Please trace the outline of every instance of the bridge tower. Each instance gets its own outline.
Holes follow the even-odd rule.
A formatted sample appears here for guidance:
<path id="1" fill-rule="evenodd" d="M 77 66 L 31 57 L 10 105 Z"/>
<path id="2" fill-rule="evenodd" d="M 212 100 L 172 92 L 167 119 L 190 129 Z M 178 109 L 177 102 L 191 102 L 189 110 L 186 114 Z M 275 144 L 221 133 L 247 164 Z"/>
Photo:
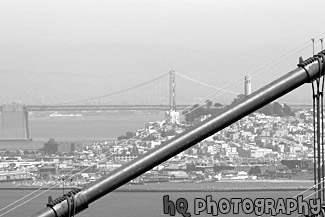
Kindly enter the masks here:
<path id="1" fill-rule="evenodd" d="M 2 107 L 0 123 L 0 140 L 30 140 L 29 137 L 28 116 L 28 111 L 25 110 L 23 104 L 17 103 L 14 103 L 10 104 L 3 104 Z"/>
<path id="2" fill-rule="evenodd" d="M 176 71 L 173 70 L 169 71 L 170 77 L 170 110 L 172 111 L 176 111 L 176 94 L 175 77 L 175 72 Z"/>
<path id="3" fill-rule="evenodd" d="M 175 78 L 176 74 L 174 70 L 170 70 L 172 71 L 169 71 L 170 77 L 170 107 L 169 111 L 166 111 L 165 115 L 165 119 L 166 117 L 168 123 L 179 123 L 180 121 L 180 116 L 179 112 L 176 111 L 176 89 Z"/>

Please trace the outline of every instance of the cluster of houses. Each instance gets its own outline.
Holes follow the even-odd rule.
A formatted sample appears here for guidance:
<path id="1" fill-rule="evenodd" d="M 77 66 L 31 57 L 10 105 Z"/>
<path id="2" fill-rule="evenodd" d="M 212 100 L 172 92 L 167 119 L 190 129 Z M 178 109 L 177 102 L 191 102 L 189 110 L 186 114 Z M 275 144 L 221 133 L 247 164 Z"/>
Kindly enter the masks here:
<path id="1" fill-rule="evenodd" d="M 290 178 L 294 172 L 306 172 L 313 170 L 313 150 L 312 146 L 313 136 L 313 126 L 311 121 L 312 115 L 311 111 L 298 111 L 296 117 L 276 117 L 255 113 L 244 118 L 174 157 L 144 174 L 141 178 L 147 182 L 180 181 L 214 181 L 222 179 L 245 179 L 268 178 Z M 62 180 L 70 175 L 74 174 L 74 181 L 87 182 L 92 181 L 112 171 L 127 162 L 140 156 L 190 127 L 189 123 L 180 123 L 175 115 L 173 121 L 163 122 L 148 122 L 144 128 L 130 133 L 119 140 L 113 140 L 89 144 L 65 143 L 58 142 L 52 139 L 45 143 L 43 148 L 39 150 L 23 150 L 12 152 L 4 151 L 0 153 L 0 181 L 33 179 L 38 180 Z"/>

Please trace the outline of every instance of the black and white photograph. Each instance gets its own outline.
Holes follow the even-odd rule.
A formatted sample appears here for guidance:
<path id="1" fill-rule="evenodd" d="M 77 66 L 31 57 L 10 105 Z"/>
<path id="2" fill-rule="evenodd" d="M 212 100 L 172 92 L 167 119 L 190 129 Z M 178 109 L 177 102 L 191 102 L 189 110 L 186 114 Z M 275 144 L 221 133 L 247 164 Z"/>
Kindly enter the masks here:
<path id="1" fill-rule="evenodd" d="M 154 217 L 235 216 L 242 217 L 261 216 L 325 217 L 325 125 L 324 118 L 325 54 L 325 29 L 324 25 L 325 1 L 316 0 L 68 0 L 0 0 L 0 217 Z"/>

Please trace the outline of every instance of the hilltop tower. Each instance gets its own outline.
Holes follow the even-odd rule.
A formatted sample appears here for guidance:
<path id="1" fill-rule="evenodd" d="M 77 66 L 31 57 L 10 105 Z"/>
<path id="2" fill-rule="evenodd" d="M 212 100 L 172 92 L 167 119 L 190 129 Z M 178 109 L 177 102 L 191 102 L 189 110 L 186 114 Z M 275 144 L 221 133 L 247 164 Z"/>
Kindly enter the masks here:
<path id="1" fill-rule="evenodd" d="M 247 96 L 251 94 L 251 77 L 250 75 L 246 75 L 245 78 L 245 96 Z"/>

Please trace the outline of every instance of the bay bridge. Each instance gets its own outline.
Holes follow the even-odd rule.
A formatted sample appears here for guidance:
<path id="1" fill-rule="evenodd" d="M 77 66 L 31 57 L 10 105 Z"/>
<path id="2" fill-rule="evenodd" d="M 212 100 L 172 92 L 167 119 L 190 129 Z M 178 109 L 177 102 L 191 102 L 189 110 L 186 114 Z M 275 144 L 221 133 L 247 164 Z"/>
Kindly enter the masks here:
<path id="1" fill-rule="evenodd" d="M 3 104 L 0 108 L 1 113 L 0 126 L 0 140 L 10 140 L 14 139 L 25 140 L 29 140 L 29 123 L 28 116 L 30 112 L 64 112 L 71 111 L 75 112 L 88 111 L 115 111 L 130 110 L 134 111 L 141 110 L 145 110 L 156 111 L 183 110 L 196 103 L 201 103 L 208 95 L 211 100 L 222 94 L 228 98 L 234 99 L 239 93 L 231 91 L 227 91 L 222 89 L 197 80 L 171 70 L 169 72 L 138 85 L 103 95 L 77 100 L 52 104 L 29 104 L 17 103 Z"/>

